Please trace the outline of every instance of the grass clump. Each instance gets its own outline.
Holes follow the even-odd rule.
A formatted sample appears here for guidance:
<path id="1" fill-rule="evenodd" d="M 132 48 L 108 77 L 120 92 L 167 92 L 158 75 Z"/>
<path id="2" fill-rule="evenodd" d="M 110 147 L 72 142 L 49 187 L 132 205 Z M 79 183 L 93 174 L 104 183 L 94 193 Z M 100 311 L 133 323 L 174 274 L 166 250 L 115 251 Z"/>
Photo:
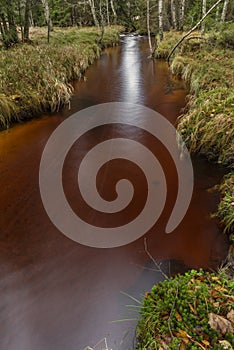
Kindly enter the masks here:
<path id="1" fill-rule="evenodd" d="M 101 32 L 95 28 L 84 28 L 80 29 L 76 28 L 63 29 L 55 28 L 51 34 L 50 44 L 46 43 L 46 28 L 35 30 L 31 33 L 32 43 L 30 44 L 19 45 L 8 50 L 0 50 L 0 129 L 8 128 L 12 123 L 29 119 L 44 112 L 53 112 L 59 109 L 62 105 L 68 104 L 73 91 L 70 82 L 75 79 L 80 79 L 86 69 L 94 60 L 100 56 L 101 49 L 105 47 L 117 44 L 119 40 L 117 27 L 110 27 L 105 30 L 103 39 L 100 43 L 101 36 Z"/>
<path id="2" fill-rule="evenodd" d="M 219 188 L 222 198 L 219 204 L 218 209 L 215 215 L 217 217 L 219 217 L 224 227 L 224 232 L 229 233 L 234 233 L 234 172 L 233 172 L 224 177 L 222 184 L 219 187 Z"/>
<path id="3" fill-rule="evenodd" d="M 159 42 L 155 54 L 156 58 L 161 59 L 165 59 L 168 57 L 169 53 L 174 45 L 176 44 L 181 37 L 181 32 L 173 31 L 172 29 L 172 31 L 164 33 L 164 40 Z"/>
<path id="4" fill-rule="evenodd" d="M 233 332 L 234 322 L 234 282 L 228 280 L 224 274 L 207 273 L 202 270 L 197 271 L 192 270 L 183 275 L 178 275 L 173 278 L 167 279 L 153 287 L 151 291 L 145 295 L 140 313 L 140 319 L 138 323 L 137 334 L 137 350 L 189 349 L 193 350 L 208 349 L 222 349 L 228 345 L 230 349 L 234 346 L 234 336 Z"/>
<path id="5" fill-rule="evenodd" d="M 218 44 L 214 47 L 208 35 L 207 40 L 201 42 L 199 47 L 194 45 L 193 40 L 186 42 L 174 58 L 171 65 L 171 69 L 173 73 L 179 75 L 190 84 L 190 94 L 186 112 L 179 118 L 178 129 L 191 152 L 204 154 L 208 159 L 219 162 L 224 165 L 234 165 L 234 109 L 233 68 L 234 52 L 227 48 L 223 48 Z"/>

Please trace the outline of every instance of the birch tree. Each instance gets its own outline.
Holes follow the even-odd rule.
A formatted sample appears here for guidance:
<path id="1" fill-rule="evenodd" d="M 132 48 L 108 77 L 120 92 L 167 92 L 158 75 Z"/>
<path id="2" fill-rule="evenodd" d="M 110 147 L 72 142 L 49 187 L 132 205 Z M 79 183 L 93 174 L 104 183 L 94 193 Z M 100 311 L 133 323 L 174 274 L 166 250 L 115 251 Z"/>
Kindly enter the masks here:
<path id="1" fill-rule="evenodd" d="M 160 41 L 164 40 L 163 39 L 163 0 L 158 0 L 158 13 L 159 29 L 159 33 Z"/>
<path id="2" fill-rule="evenodd" d="M 182 30 L 183 30 L 184 21 L 185 7 L 185 2 L 187 1 L 183 0 L 180 0 L 179 18 L 179 29 Z"/>
<path id="3" fill-rule="evenodd" d="M 91 11 L 93 18 L 95 26 L 99 27 L 99 23 L 97 19 L 95 5 L 94 0 L 88 0 Z"/>
<path id="4" fill-rule="evenodd" d="M 150 4 L 149 2 L 151 1 L 147 0 L 146 0 L 147 12 L 147 28 L 148 38 L 149 46 L 151 54 L 152 54 L 152 44 L 151 39 L 150 24 Z"/>
<path id="5" fill-rule="evenodd" d="M 204 17 L 206 13 L 206 7 L 207 3 L 206 5 L 206 0 L 202 0 L 202 17 Z M 202 22 L 201 32 L 204 34 L 205 32 L 205 22 Z"/>
<path id="6" fill-rule="evenodd" d="M 225 20 L 226 18 L 228 5 L 230 0 L 225 0 L 224 3 L 221 17 L 221 21 L 224 22 L 225 22 Z"/>
<path id="7" fill-rule="evenodd" d="M 110 24 L 109 8 L 109 2 L 110 1 L 106 0 L 106 8 L 107 22 L 108 27 Z"/>
<path id="8" fill-rule="evenodd" d="M 115 21 L 116 23 L 117 15 L 114 5 L 113 0 L 110 0 L 110 3 L 112 11 L 114 18 L 114 23 Z"/>
<path id="9" fill-rule="evenodd" d="M 171 0 L 171 11 L 172 25 L 173 29 L 176 29 L 177 31 L 178 27 L 177 14 L 176 8 L 176 5 L 175 0 Z"/>
<path id="10" fill-rule="evenodd" d="M 50 31 L 52 28 L 52 24 L 50 12 L 50 9 L 48 0 L 41 0 L 43 6 L 46 22 L 49 27 L 50 25 Z"/>

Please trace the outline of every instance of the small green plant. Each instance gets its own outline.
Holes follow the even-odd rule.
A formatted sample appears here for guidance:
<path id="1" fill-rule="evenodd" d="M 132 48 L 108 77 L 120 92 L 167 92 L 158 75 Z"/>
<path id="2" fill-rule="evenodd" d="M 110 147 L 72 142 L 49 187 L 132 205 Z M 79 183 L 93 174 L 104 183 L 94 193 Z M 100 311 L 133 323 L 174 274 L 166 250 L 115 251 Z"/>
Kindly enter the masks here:
<path id="1" fill-rule="evenodd" d="M 204 349 L 222 349 L 222 344 L 229 344 L 232 348 L 234 345 L 234 336 L 233 332 L 234 322 L 234 298 L 233 294 L 234 290 L 234 285 L 233 281 L 229 281 L 224 274 L 207 273 L 202 270 L 192 270 L 183 275 L 177 275 L 176 277 L 168 279 L 154 286 L 150 292 L 145 295 L 140 313 L 140 318 L 137 330 L 137 350 L 189 349 L 193 350 Z"/>

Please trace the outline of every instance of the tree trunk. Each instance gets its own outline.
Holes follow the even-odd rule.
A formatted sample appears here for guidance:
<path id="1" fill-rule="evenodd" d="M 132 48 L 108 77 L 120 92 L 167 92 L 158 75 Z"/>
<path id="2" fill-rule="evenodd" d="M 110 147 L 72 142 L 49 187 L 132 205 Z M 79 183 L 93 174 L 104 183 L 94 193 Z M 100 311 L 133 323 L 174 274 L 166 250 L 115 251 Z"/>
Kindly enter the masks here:
<path id="1" fill-rule="evenodd" d="M 218 0 L 206 13 L 192 29 L 187 32 L 174 46 L 170 52 L 167 58 L 168 64 L 170 61 L 170 59 L 175 50 L 184 40 L 187 37 L 194 31 L 198 28 L 205 18 L 212 12 L 214 8 L 220 4 L 223 0 Z"/>
<path id="2" fill-rule="evenodd" d="M 111 7 L 113 14 L 114 18 L 114 22 L 116 23 L 117 15 L 114 5 L 113 0 L 110 0 Z"/>
<path id="3" fill-rule="evenodd" d="M 204 17 L 206 13 L 206 0 L 202 0 L 202 17 Z M 202 24 L 201 31 L 203 35 L 205 32 L 205 24 L 203 21 Z"/>
<path id="4" fill-rule="evenodd" d="M 180 0 L 180 6 L 179 21 L 179 28 L 182 32 L 183 28 L 184 22 L 185 4 L 185 0 Z"/>
<path id="5" fill-rule="evenodd" d="M 49 29 L 51 32 L 53 25 L 51 19 L 50 13 L 50 9 L 49 5 L 48 0 L 41 0 L 44 10 L 45 17 L 47 25 L 47 26 L 51 27 Z"/>
<path id="6" fill-rule="evenodd" d="M 215 18 L 217 23 L 219 21 L 220 17 L 220 5 L 218 5 L 216 11 L 216 17 Z"/>
<path id="7" fill-rule="evenodd" d="M 102 7 L 102 1 L 100 0 L 99 5 L 99 10 L 101 21 L 101 35 L 99 41 L 99 45 L 102 45 L 102 43 L 105 31 L 104 22 Z"/>
<path id="8" fill-rule="evenodd" d="M 150 24 L 150 11 L 149 0 L 146 0 L 147 10 L 147 28 L 148 38 L 149 46 L 151 54 L 152 54 L 152 44 L 151 39 Z"/>
<path id="9" fill-rule="evenodd" d="M 7 41 L 8 41 L 7 46 L 8 47 L 19 42 L 18 37 L 17 30 L 14 19 L 14 11 L 12 1 L 9 1 L 7 4 L 7 11 L 8 27 L 9 27 L 6 34 L 8 34 L 5 36 Z"/>
<path id="10" fill-rule="evenodd" d="M 20 0 L 18 0 L 18 12 L 20 25 L 21 37 L 22 42 L 24 41 L 23 26 L 22 13 L 21 8 L 21 4 Z"/>
<path id="11" fill-rule="evenodd" d="M 106 6 L 107 20 L 107 24 L 109 27 L 110 23 L 109 8 L 109 0 L 106 0 Z"/>
<path id="12" fill-rule="evenodd" d="M 178 29 L 178 25 L 177 16 L 176 7 L 175 0 L 171 0 L 171 13 L 172 23 L 173 29 L 177 30 Z"/>
<path id="13" fill-rule="evenodd" d="M 94 0 L 88 0 L 89 2 L 90 7 L 94 22 L 95 26 L 99 27 L 99 23 L 97 19 L 95 7 Z"/>
<path id="14" fill-rule="evenodd" d="M 24 41 L 29 41 L 29 35 L 30 19 L 30 0 L 26 0 L 25 6 L 25 10 L 24 25 Z"/>
<path id="15" fill-rule="evenodd" d="M 230 0 L 225 0 L 224 3 L 221 17 L 221 21 L 224 22 L 225 22 L 227 11 L 228 5 Z"/>
<path id="16" fill-rule="evenodd" d="M 159 0 L 158 3 L 158 11 L 159 27 L 159 33 L 160 41 L 164 40 L 163 39 L 163 0 Z"/>

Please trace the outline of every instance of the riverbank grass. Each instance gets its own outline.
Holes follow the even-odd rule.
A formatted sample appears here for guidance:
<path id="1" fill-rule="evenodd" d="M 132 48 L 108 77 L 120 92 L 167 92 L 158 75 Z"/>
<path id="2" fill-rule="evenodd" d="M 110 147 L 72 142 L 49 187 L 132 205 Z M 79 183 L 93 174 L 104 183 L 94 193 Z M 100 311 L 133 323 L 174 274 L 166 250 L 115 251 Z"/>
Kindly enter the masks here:
<path id="1" fill-rule="evenodd" d="M 212 349 L 232 349 L 234 345 L 234 336 L 233 332 L 234 322 L 234 282 L 227 279 L 224 272 L 218 274 L 205 272 L 202 270 L 197 271 L 192 270 L 183 275 L 179 275 L 173 278 L 167 279 L 153 287 L 151 291 L 145 295 L 140 313 L 140 318 L 137 330 L 137 349 L 140 350 L 170 349 L 174 350 L 181 349 L 201 350 Z"/>
<path id="2" fill-rule="evenodd" d="M 199 33 L 192 33 L 176 50 L 175 54 L 170 63 L 171 71 L 189 83 L 190 87 L 190 92 L 186 108 L 183 113 L 179 118 L 178 125 L 178 130 L 191 153 L 198 153 L 203 155 L 210 160 L 231 168 L 234 166 L 234 53 L 234 24 L 227 24 L 218 32 L 208 32 L 204 37 Z M 218 209 L 217 214 L 221 221 L 224 231 L 229 233 L 233 232 L 234 200 L 234 194 L 233 181 L 229 180 L 234 177 L 231 173 L 224 181 L 220 188 L 222 199 Z M 157 54 L 160 57 L 166 58 L 170 50 L 181 37 L 183 33 L 168 32 L 165 36 L 165 40 L 159 43 Z M 170 49 L 168 47 L 168 41 L 169 37 L 171 45 Z"/>
<path id="3" fill-rule="evenodd" d="M 68 104 L 73 91 L 70 81 L 80 79 L 89 65 L 100 56 L 102 48 L 115 45 L 119 42 L 118 27 L 108 27 L 105 31 L 101 41 L 101 31 L 95 28 L 73 28 L 65 29 L 55 28 L 51 34 L 50 43 L 46 43 L 46 28 L 33 29 L 31 34 L 32 42 L 29 44 L 18 45 L 8 50 L 0 49 L 0 128 L 3 129 L 8 127 L 15 122 L 26 120 L 45 112 L 53 112 L 59 109 L 62 105 Z"/>

